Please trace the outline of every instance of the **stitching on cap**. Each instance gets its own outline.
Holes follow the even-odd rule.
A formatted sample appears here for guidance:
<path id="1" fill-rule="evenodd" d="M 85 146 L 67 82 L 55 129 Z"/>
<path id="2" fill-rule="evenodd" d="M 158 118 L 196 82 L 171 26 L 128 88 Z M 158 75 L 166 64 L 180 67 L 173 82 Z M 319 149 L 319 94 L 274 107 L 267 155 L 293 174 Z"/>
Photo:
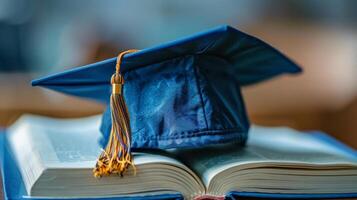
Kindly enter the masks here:
<path id="1" fill-rule="evenodd" d="M 203 130 L 187 131 L 183 131 L 178 134 L 173 134 L 173 136 L 167 137 L 154 136 L 148 137 L 138 137 L 138 139 L 152 140 L 161 141 L 165 140 L 178 139 L 195 137 L 199 137 L 204 135 L 208 135 L 213 136 L 218 135 L 235 134 L 242 135 L 240 134 L 244 134 L 248 133 L 243 131 L 239 128 L 234 128 L 230 129 L 211 129 Z"/>

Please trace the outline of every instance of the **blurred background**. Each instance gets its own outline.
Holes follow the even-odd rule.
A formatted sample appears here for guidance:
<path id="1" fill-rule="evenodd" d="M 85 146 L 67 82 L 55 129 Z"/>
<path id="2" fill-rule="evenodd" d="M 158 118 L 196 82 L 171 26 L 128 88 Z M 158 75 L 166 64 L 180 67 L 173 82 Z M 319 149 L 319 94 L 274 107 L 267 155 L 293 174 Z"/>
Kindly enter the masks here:
<path id="1" fill-rule="evenodd" d="M 61 117 L 77 117 L 100 113 L 103 109 L 102 105 L 42 89 L 30 87 L 30 80 L 37 77 L 116 56 L 122 50 L 133 48 L 142 49 L 223 24 L 228 24 L 252 35 L 259 37 L 279 49 L 303 67 L 304 73 L 298 76 L 284 76 L 243 89 L 248 112 L 252 122 L 263 125 L 289 126 L 301 130 L 323 130 L 357 149 L 357 1 L 349 0 L 223 0 L 219 1 L 213 0 L 170 1 L 162 0 L 145 1 L 133 0 L 128 1 L 112 0 L 95 1 L 91 0 L 45 0 L 0 0 L 0 126 L 8 126 L 23 113 L 30 113 Z"/>

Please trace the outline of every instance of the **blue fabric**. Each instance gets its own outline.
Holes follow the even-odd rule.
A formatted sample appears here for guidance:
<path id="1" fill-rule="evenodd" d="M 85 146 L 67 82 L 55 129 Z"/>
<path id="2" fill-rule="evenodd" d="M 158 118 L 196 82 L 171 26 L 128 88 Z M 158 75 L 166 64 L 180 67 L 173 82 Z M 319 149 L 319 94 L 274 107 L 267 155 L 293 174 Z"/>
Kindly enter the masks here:
<path id="1" fill-rule="evenodd" d="M 131 123 L 133 148 L 162 148 L 160 149 L 187 147 L 197 147 L 210 144 L 233 142 L 244 144 L 246 140 L 249 127 L 249 123 L 241 93 L 240 87 L 262 81 L 283 73 L 297 73 L 302 70 L 285 56 L 267 44 L 253 37 L 227 26 L 223 26 L 182 39 L 139 51 L 125 56 L 122 65 L 122 71 L 126 82 L 124 86 L 124 96 L 129 109 Z M 110 77 L 114 73 L 116 58 L 107 60 L 46 77 L 33 81 L 32 84 L 69 94 L 92 99 L 108 104 L 111 90 Z M 109 107 L 103 117 L 101 129 L 104 135 L 102 145 L 106 144 L 111 125 Z"/>
<path id="2" fill-rule="evenodd" d="M 226 199 L 229 200 L 237 200 L 241 199 L 245 197 L 249 197 L 267 199 L 334 199 L 349 198 L 353 198 L 357 197 L 357 193 L 351 193 L 331 194 L 327 193 L 323 194 L 292 194 L 272 193 L 266 193 L 246 192 L 231 192 L 226 195 Z"/>

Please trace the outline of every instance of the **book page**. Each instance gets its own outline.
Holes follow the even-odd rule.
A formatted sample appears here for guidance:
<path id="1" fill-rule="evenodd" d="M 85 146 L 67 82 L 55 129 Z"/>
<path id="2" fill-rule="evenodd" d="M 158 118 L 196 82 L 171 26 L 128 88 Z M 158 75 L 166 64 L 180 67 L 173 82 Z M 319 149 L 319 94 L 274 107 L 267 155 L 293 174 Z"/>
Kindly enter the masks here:
<path id="1" fill-rule="evenodd" d="M 42 164 L 47 168 L 78 167 L 76 168 L 94 166 L 95 161 L 101 150 L 98 144 L 98 139 L 101 137 L 98 129 L 100 121 L 100 116 L 82 118 L 84 119 L 57 119 L 55 120 L 50 118 L 26 115 L 21 118 L 12 128 L 12 140 L 17 137 L 15 144 L 25 135 L 27 136 L 22 141 L 27 143 L 32 147 L 33 153 L 37 155 Z"/>
<path id="2" fill-rule="evenodd" d="M 174 150 L 173 152 L 187 165 L 193 169 L 202 179 L 206 186 L 213 177 L 222 171 L 238 165 L 261 163 L 269 163 L 274 166 L 283 165 L 294 165 L 298 166 L 321 165 L 329 166 L 338 165 L 357 165 L 357 161 L 345 155 L 342 151 L 307 134 L 301 133 L 292 129 L 286 128 L 272 128 L 253 126 L 250 131 L 248 141 L 245 147 L 241 147 L 235 144 L 222 145 L 218 145 L 201 149 Z"/>
<path id="3" fill-rule="evenodd" d="M 101 136 L 99 129 L 101 120 L 101 116 L 97 116 L 75 119 L 57 119 L 28 115 L 24 115 L 11 129 L 10 140 L 14 140 L 13 144 L 19 146 L 25 145 L 31 147 L 31 152 L 39 155 L 39 158 L 46 168 L 93 168 L 102 150 L 99 143 Z M 156 151 L 148 151 L 145 153 L 133 152 L 135 164 L 155 163 L 169 163 L 177 165 L 183 165 L 178 161 L 169 157 L 164 152 Z M 15 149 L 22 149 L 19 147 Z"/>
<path id="4" fill-rule="evenodd" d="M 19 163 L 19 169 L 27 191 L 27 194 L 31 196 L 91 196 L 96 195 L 100 196 L 109 194 L 128 195 L 136 193 L 155 194 L 159 192 L 164 193 L 180 192 L 186 196 L 189 196 L 194 193 L 204 193 L 205 189 L 199 178 L 188 168 L 180 162 L 170 156 L 167 152 L 155 150 L 133 153 L 135 166 L 137 170 L 135 176 L 129 176 L 119 177 L 115 175 L 97 179 L 93 177 L 92 172 L 98 157 L 102 150 L 98 142 L 101 134 L 98 129 L 100 122 L 100 116 L 77 119 L 53 119 L 45 117 L 31 116 L 22 116 L 9 130 L 9 134 L 8 139 L 16 159 Z M 129 173 L 134 173 L 131 168 Z"/>

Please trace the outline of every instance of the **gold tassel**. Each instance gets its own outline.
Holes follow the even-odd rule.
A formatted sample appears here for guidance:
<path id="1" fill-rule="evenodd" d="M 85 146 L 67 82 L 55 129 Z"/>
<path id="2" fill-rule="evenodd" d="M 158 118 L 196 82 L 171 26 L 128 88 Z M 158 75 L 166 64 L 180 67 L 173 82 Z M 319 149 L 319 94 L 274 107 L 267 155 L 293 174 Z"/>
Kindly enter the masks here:
<path id="1" fill-rule="evenodd" d="M 138 50 L 131 49 L 123 52 L 118 55 L 117 60 L 116 67 L 116 71 L 111 78 L 112 89 L 112 93 L 110 99 L 110 104 L 112 125 L 111 130 L 110 137 L 106 147 L 98 159 L 95 167 L 93 173 L 95 177 L 99 177 L 106 176 L 112 174 L 118 174 L 122 176 L 128 167 L 131 166 L 134 168 L 134 174 L 135 172 L 135 167 L 133 162 L 133 158 L 131 154 L 131 133 L 129 115 L 127 106 L 123 97 L 122 91 L 122 87 L 124 83 L 124 80 L 120 72 L 120 67 L 122 59 L 125 54 L 130 53 L 137 52 Z"/>

